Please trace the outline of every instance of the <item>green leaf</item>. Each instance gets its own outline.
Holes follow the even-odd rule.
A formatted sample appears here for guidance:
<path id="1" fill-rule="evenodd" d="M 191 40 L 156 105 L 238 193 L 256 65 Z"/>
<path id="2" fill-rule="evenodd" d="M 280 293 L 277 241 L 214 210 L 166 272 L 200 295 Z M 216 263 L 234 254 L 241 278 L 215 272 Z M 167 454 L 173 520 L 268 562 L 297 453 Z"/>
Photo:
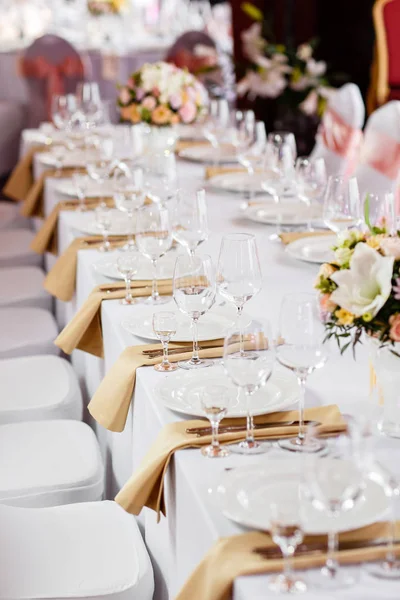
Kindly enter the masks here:
<path id="1" fill-rule="evenodd" d="M 242 3 L 241 7 L 244 13 L 245 13 L 251 18 L 256 21 L 261 22 L 263 21 L 263 15 L 262 11 L 257 8 L 256 6 L 249 2 L 246 2 Z"/>
<path id="2" fill-rule="evenodd" d="M 364 210 L 364 219 L 366 224 L 370 230 L 372 229 L 370 221 L 370 196 L 371 195 L 367 194 L 365 199 Z"/>

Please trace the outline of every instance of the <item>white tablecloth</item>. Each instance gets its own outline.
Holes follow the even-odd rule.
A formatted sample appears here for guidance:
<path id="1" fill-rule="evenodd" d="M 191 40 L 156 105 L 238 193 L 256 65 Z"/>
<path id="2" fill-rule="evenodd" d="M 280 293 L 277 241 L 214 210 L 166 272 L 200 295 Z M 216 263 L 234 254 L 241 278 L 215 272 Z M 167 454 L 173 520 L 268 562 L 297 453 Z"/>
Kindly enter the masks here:
<path id="1" fill-rule="evenodd" d="M 157 524 L 154 513 L 146 508 L 139 518 L 147 546 L 152 558 L 156 576 L 156 599 L 166 600 L 173 597 L 213 543 L 220 537 L 240 532 L 240 528 L 223 517 L 212 492 L 226 467 L 258 461 L 267 462 L 270 456 L 282 456 L 282 452 L 277 449 L 260 457 L 246 457 L 232 456 L 223 460 L 210 460 L 201 456 L 199 450 L 186 450 L 177 453 L 166 477 L 167 517 Z M 262 292 L 247 305 L 247 312 L 253 316 L 268 318 L 276 325 L 282 296 L 290 292 L 312 292 L 314 279 L 318 269 L 316 265 L 298 262 L 286 255 L 282 246 L 269 241 L 270 228 L 245 220 L 239 208 L 239 196 L 208 193 L 208 203 L 211 234 L 209 241 L 202 246 L 200 252 L 209 253 L 216 262 L 222 234 L 228 231 L 243 231 L 255 233 L 257 238 L 264 278 Z M 167 376 L 156 372 L 150 368 L 138 370 L 135 392 L 125 431 L 119 434 L 111 433 L 94 424 L 106 463 L 107 495 L 111 499 L 128 478 L 165 424 L 176 420 L 180 417 L 163 406 L 153 393 L 154 387 L 165 377 L 174 377 L 174 373 Z M 361 346 L 357 351 L 357 362 L 352 359 L 351 351 L 342 357 L 334 350 L 327 365 L 310 376 L 306 399 L 307 406 L 337 403 L 344 412 L 354 412 L 359 401 L 368 401 L 369 375 L 367 350 Z M 125 307 L 113 300 L 102 304 L 102 316 L 105 351 L 105 361 L 75 351 L 73 359 L 89 397 L 96 389 L 104 373 L 128 345 L 144 343 L 138 338 L 134 338 L 121 328 L 120 323 L 123 318 L 151 311 L 142 306 Z M 62 326 L 84 301 L 94 286 L 105 280 L 93 271 L 92 264 L 102 256 L 94 250 L 84 250 L 78 254 L 77 294 L 73 302 L 66 304 L 58 303 L 58 317 Z M 399 595 L 399 584 L 374 580 L 363 574 L 361 584 L 339 595 L 344 598 L 361 599 L 397 599 Z M 234 583 L 234 600 L 252 600 L 270 597 L 264 576 L 242 578 Z M 77 233 L 71 226 L 74 215 L 70 212 L 62 212 L 59 221 L 59 243 L 62 251 Z M 194 187 L 203 185 L 203 167 L 181 162 L 180 169 L 182 182 Z M 62 198 L 55 190 L 58 181 L 47 180 L 45 196 L 46 213 Z M 305 600 L 336 599 L 338 594 L 311 591 L 303 596 Z M 398 443 L 391 441 L 388 445 L 400 456 Z"/>

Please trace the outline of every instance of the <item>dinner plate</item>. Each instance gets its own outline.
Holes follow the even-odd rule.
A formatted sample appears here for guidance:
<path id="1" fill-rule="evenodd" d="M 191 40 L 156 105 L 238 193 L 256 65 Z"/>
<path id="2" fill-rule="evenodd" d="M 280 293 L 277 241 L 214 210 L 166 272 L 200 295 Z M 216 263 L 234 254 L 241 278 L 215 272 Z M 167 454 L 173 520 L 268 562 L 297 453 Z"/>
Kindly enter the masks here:
<path id="1" fill-rule="evenodd" d="M 245 417 L 247 413 L 246 400 L 245 394 L 230 381 L 224 370 L 222 365 L 216 365 L 207 369 L 207 376 L 197 371 L 178 372 L 171 377 L 167 377 L 158 384 L 155 389 L 156 394 L 166 407 L 181 414 L 199 417 L 205 417 L 204 412 L 201 407 L 201 396 L 207 393 L 207 389 L 215 385 L 226 387 L 230 397 L 227 417 Z M 261 415 L 286 409 L 297 401 L 298 393 L 298 387 L 297 382 L 293 374 L 283 369 L 277 368 L 266 385 L 251 397 L 252 415 Z"/>
<path id="2" fill-rule="evenodd" d="M 186 125 L 182 124 L 177 126 L 178 137 L 180 140 L 195 141 L 204 141 L 205 137 L 201 126 L 191 125 Z"/>
<path id="3" fill-rule="evenodd" d="M 322 210 L 320 206 L 313 206 L 310 213 L 310 209 L 304 203 L 289 200 L 279 203 L 267 203 L 260 205 L 249 206 L 245 213 L 248 219 L 255 222 L 271 225 L 276 225 L 279 214 L 281 226 L 292 226 L 303 225 L 307 223 L 311 215 L 311 221 L 314 222 L 322 217 Z"/>
<path id="4" fill-rule="evenodd" d="M 96 223 L 94 211 L 87 211 L 89 212 L 78 213 L 74 213 L 71 217 L 70 225 L 76 230 L 89 235 L 97 235 L 101 234 L 101 231 Z M 135 224 L 133 219 L 130 223 L 125 214 L 116 209 L 111 209 L 111 227 L 108 233 L 110 235 L 125 235 L 131 232 L 135 233 Z"/>
<path id="5" fill-rule="evenodd" d="M 292 257 L 296 259 L 308 262 L 320 264 L 327 262 L 331 262 L 334 258 L 334 253 L 332 249 L 335 239 L 334 233 L 333 235 L 307 237 L 294 241 L 287 245 L 285 251 Z"/>
<path id="6" fill-rule="evenodd" d="M 264 464 L 248 465 L 225 472 L 217 491 L 218 501 L 224 515 L 231 520 L 243 526 L 258 530 L 270 530 L 270 508 L 268 499 L 273 490 L 274 501 L 281 496 L 283 501 L 292 496 L 294 502 L 297 501 L 299 483 L 304 467 L 301 457 L 289 459 L 268 459 Z M 374 481 L 366 480 L 363 494 L 352 509 L 343 512 L 335 518 L 335 528 L 338 532 L 342 532 L 367 526 L 379 520 L 388 508 L 388 500 L 381 485 Z M 303 529 L 306 534 L 326 534 L 332 526 L 332 520 L 325 512 L 313 506 L 310 501 L 303 500 L 304 511 L 302 521 Z M 337 470 L 349 468 L 346 461 L 337 461 Z M 290 481 L 279 479 L 282 475 L 289 476 Z M 328 457 L 317 460 L 336 460 Z"/>
<path id="7" fill-rule="evenodd" d="M 179 157 L 186 160 L 203 164 L 207 163 L 216 164 L 224 164 L 237 163 L 237 158 L 233 148 L 223 148 L 220 150 L 209 145 L 194 145 L 184 149 L 179 152 Z"/>
<path id="8" fill-rule="evenodd" d="M 113 188 L 111 182 L 105 182 L 104 184 L 100 184 L 96 182 L 89 181 L 88 187 L 85 194 L 86 198 L 94 198 L 109 197 L 113 195 Z M 67 196 L 77 198 L 76 188 L 72 180 L 66 180 L 61 182 L 56 188 L 56 191 Z"/>
<path id="9" fill-rule="evenodd" d="M 70 152 L 66 151 L 62 158 L 62 167 L 64 168 L 85 167 L 88 159 L 88 155 L 83 151 L 74 151 Z M 43 165 L 51 167 L 57 167 L 58 162 L 56 157 L 53 153 L 49 152 L 45 152 L 38 155 L 38 159 Z"/>
<path id="10" fill-rule="evenodd" d="M 200 318 L 198 322 L 198 336 L 199 341 L 208 341 L 223 338 L 227 330 L 233 326 L 237 319 L 236 311 L 229 305 L 225 307 L 215 307 Z M 159 341 L 153 332 L 152 321 L 153 312 L 150 314 L 144 315 L 122 321 L 121 326 L 127 331 L 133 335 L 149 340 Z M 191 323 L 189 318 L 179 311 L 175 310 L 177 321 L 177 330 L 172 342 L 191 342 L 193 338 Z"/>
<path id="11" fill-rule="evenodd" d="M 124 279 L 117 269 L 116 264 L 117 257 L 120 256 L 120 252 L 113 252 L 93 264 L 93 269 L 99 274 L 111 279 L 122 280 Z M 157 279 L 165 279 L 172 278 L 174 270 L 177 254 L 176 252 L 171 251 L 157 261 Z M 152 279 L 153 273 L 153 268 L 150 260 L 147 259 L 138 252 L 137 261 L 138 259 L 137 267 L 138 269 L 136 275 L 133 276 L 132 280 L 139 280 Z"/>
<path id="12" fill-rule="evenodd" d="M 208 180 L 208 185 L 214 189 L 228 192 L 244 194 L 249 192 L 257 194 L 265 194 L 265 192 L 262 188 L 261 185 L 264 178 L 262 174 L 249 175 L 247 172 L 238 172 L 234 173 L 225 173 L 216 175 Z"/>

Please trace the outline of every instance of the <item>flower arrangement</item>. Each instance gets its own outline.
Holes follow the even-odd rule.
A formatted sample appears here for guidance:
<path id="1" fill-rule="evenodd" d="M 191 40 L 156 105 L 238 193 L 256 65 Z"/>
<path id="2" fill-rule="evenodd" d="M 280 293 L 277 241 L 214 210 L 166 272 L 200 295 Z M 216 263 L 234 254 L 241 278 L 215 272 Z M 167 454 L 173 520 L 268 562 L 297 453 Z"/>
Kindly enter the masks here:
<path id="1" fill-rule="evenodd" d="M 321 265 L 315 286 L 320 293 L 320 308 L 327 332 L 327 339 L 335 337 L 342 353 L 351 345 L 355 348 L 363 332 L 379 341 L 382 346 L 388 346 L 394 354 L 394 343 L 400 342 L 400 237 L 387 234 L 383 228 L 379 233 L 374 229 L 366 233 L 359 230 L 348 230 L 339 234 L 334 249 L 335 257 L 334 261 Z"/>
<path id="2" fill-rule="evenodd" d="M 123 10 L 127 4 L 127 0 L 88 0 L 87 4 L 90 15 L 97 16 L 115 14 L 120 14 Z"/>
<path id="3" fill-rule="evenodd" d="M 204 112 L 208 101 L 208 95 L 203 85 L 190 73 L 164 61 L 152 64 L 146 64 L 138 71 L 131 76 L 127 84 L 119 89 L 118 103 L 122 120 L 133 123 L 144 122 L 151 125 L 160 126 L 169 126 L 181 123 L 191 124 Z"/>
<path id="4" fill-rule="evenodd" d="M 239 96 L 247 95 L 252 99 L 259 97 L 278 99 L 289 106 L 299 107 L 305 114 L 311 115 L 315 114 L 322 115 L 326 105 L 328 81 L 326 77 L 327 64 L 323 61 L 316 61 L 313 55 L 315 47 L 315 41 L 301 45 L 297 48 L 293 49 L 281 44 L 274 44 L 267 40 L 263 32 L 264 17 L 261 11 L 249 3 L 245 3 L 243 8 L 256 22 L 247 30 L 242 33 L 242 44 L 243 54 L 248 62 L 248 67 L 244 76 L 238 83 L 237 91 Z"/>

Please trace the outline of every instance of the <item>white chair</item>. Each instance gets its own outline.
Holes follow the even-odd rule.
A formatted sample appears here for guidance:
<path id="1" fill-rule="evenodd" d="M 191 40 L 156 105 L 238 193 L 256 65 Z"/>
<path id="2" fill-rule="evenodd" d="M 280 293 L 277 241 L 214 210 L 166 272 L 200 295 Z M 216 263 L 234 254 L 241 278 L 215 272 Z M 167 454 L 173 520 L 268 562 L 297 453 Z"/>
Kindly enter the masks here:
<path id="1" fill-rule="evenodd" d="M 329 100 L 327 109 L 323 118 L 320 131 L 317 136 L 316 144 L 311 154 L 311 159 L 324 158 L 328 175 L 349 175 L 356 165 L 362 137 L 361 131 L 365 117 L 365 108 L 359 88 L 354 84 L 350 83 L 345 85 L 335 92 Z"/>
<path id="2" fill-rule="evenodd" d="M 0 290 L 0 309 L 7 306 L 20 307 L 27 306 L 41 308 L 45 310 L 51 311 L 53 306 L 52 296 L 43 288 L 45 276 L 44 272 L 38 267 L 30 266 L 26 267 L 22 266 L 20 267 L 15 267 L 0 269 L 0 279 L 1 283 Z"/>
<path id="3" fill-rule="evenodd" d="M 151 563 L 135 519 L 114 502 L 105 501 L 41 509 L 28 509 L 0 506 L 0 600 L 31 600 L 36 599 L 59 600 L 63 598 L 102 600 L 149 600 L 153 599 L 154 581 Z"/>
<path id="4" fill-rule="evenodd" d="M 49 312 L 42 309 L 26 307 L 18 308 L 6 307 L 8 308 L 0 308 L 0 358 L 12 358 L 24 356 L 49 354 L 56 355 L 60 355 L 60 350 L 54 345 L 54 341 L 58 334 L 58 329 L 53 315 Z"/>
<path id="5" fill-rule="evenodd" d="M 24 217 L 20 214 L 20 207 L 18 203 L 12 202 L 8 202 L 2 201 L 0 204 L 0 231 L 21 228 L 31 229 L 31 224 L 28 218 Z"/>
<path id="6" fill-rule="evenodd" d="M 14 230 L 0 232 L 0 268 L 4 267 L 25 266 L 41 266 L 43 260 L 42 256 L 36 253 L 29 248 L 35 236 L 32 231 L 25 229 L 16 229 Z"/>
<path id="7" fill-rule="evenodd" d="M 20 136 L 25 123 L 25 111 L 23 106 L 14 101 L 0 100 L 0 129 L 1 133 L 0 140 L 0 177 L 4 176 L 13 169 L 18 159 L 18 152 Z"/>
<path id="8" fill-rule="evenodd" d="M 71 364 L 64 359 L 56 356 L 33 356 L 11 359 L 0 360 L 0 425 L 19 422 L 61 419 L 81 420 L 83 410 L 81 393 L 78 381 Z"/>
<path id="9" fill-rule="evenodd" d="M 86 423 L 70 420 L 50 420 L 9 424 L 0 426 L 0 490 L 0 503 L 14 506 L 38 508 L 99 500 L 103 497 L 103 467 L 99 447 L 94 432 Z"/>

